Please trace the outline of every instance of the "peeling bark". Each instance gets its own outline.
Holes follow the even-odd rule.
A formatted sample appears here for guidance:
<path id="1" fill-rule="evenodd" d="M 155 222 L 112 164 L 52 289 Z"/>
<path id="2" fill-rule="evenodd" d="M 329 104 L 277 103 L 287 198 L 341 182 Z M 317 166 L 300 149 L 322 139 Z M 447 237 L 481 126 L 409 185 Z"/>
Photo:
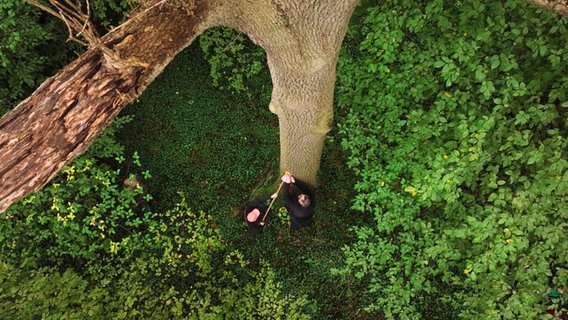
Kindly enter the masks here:
<path id="1" fill-rule="evenodd" d="M 87 51 L 53 77 L 47 80 L 30 96 L 0 120 L 0 212 L 4 211 L 11 203 L 43 186 L 60 171 L 64 165 L 86 149 L 122 109 L 145 89 L 173 58 L 177 53 L 190 44 L 193 39 L 205 29 L 205 1 L 189 16 L 186 11 L 172 7 L 155 7 L 138 13 L 126 23 L 110 32 L 102 39 L 107 46 L 120 54 L 121 66 L 109 61 L 95 48 Z"/>

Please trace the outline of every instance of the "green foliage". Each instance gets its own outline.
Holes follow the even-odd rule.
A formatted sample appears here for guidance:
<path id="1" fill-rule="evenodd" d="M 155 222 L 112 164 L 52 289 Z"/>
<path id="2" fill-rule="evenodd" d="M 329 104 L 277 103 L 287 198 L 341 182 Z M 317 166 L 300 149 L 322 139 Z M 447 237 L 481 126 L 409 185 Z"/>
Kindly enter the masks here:
<path id="1" fill-rule="evenodd" d="M 116 136 L 119 130 L 129 123 L 133 122 L 133 117 L 128 115 L 121 115 L 113 120 L 113 121 L 93 143 L 89 147 L 81 156 L 83 158 L 111 159 L 115 159 L 120 162 L 124 161 L 124 147 L 121 143 L 117 141 Z M 142 167 L 136 154 L 133 155 L 133 162 L 138 167 Z"/>
<path id="2" fill-rule="evenodd" d="M 375 225 L 353 229 L 359 241 L 345 249 L 346 267 L 336 272 L 347 280 L 368 286 L 370 302 L 365 310 L 384 313 L 387 318 L 415 319 L 421 317 L 431 319 L 439 317 L 473 319 L 530 319 L 545 315 L 548 278 L 558 285 L 566 285 L 568 280 L 567 234 L 568 148 L 565 87 L 568 83 L 567 68 L 559 62 L 567 57 L 568 46 L 557 39 L 568 36 L 567 20 L 533 8 L 520 1 L 437 1 L 425 3 L 410 1 L 386 1 L 370 8 L 364 22 L 351 28 L 338 68 L 338 105 L 348 115 L 339 123 L 344 148 L 350 152 L 349 165 L 359 177 L 353 208 L 375 215 Z"/>
<path id="3" fill-rule="evenodd" d="M 238 251 L 229 251 L 223 241 L 218 230 L 212 227 L 210 217 L 204 213 L 194 214 L 183 200 L 173 208 L 155 217 L 156 223 L 149 228 L 147 232 L 133 236 L 131 241 L 121 244 L 119 251 L 106 266 L 117 274 L 111 278 L 106 275 L 110 270 L 97 270 L 107 272 L 93 272 L 94 281 L 107 284 L 107 291 L 113 292 L 111 308 L 115 309 L 119 316 L 162 319 L 179 318 L 188 319 L 221 317 L 231 319 L 249 318 L 254 319 L 261 317 L 276 320 L 288 312 L 296 319 L 310 319 L 304 312 L 309 302 L 303 297 L 293 298 L 282 293 L 271 269 L 265 265 L 261 269 L 253 271 L 247 268 L 248 263 Z M 130 287 L 128 291 L 121 289 Z"/>
<path id="4" fill-rule="evenodd" d="M 62 274 L 55 269 L 39 269 L 15 268 L 4 262 L 0 284 L 0 313 L 3 319 L 15 318 L 24 319 L 40 318 L 51 319 L 93 317 L 99 319 L 149 318 L 156 319 L 215 319 L 221 317 L 225 319 L 310 319 L 309 301 L 303 296 L 293 297 L 283 294 L 273 272 L 266 263 L 258 270 L 247 269 L 248 263 L 238 251 L 228 251 L 217 229 L 212 228 L 208 216 L 202 213 L 194 215 L 183 201 L 164 214 L 156 214 L 146 231 L 135 230 L 119 242 L 111 243 L 110 253 L 100 253 L 83 269 L 75 271 L 68 269 Z M 22 252 L 22 258 L 30 259 L 26 252 Z M 78 243 L 84 240 L 74 239 Z"/>
<path id="5" fill-rule="evenodd" d="M 71 258 L 78 268 L 89 262 L 100 252 L 108 252 L 134 229 L 148 223 L 148 212 L 141 216 L 135 211 L 136 197 L 142 196 L 143 189 L 132 190 L 123 187 L 119 169 L 115 170 L 102 163 L 103 159 L 112 157 L 121 158 L 123 153 L 122 147 L 115 142 L 114 134 L 119 127 L 131 119 L 119 118 L 110 127 L 93 145 L 91 149 L 64 168 L 60 174 L 46 187 L 39 191 L 14 204 L 3 214 L 4 220 L 0 226 L 2 243 L 0 250 L 5 254 L 3 260 L 11 264 L 32 262 L 51 261 L 50 265 L 62 266 Z"/>
<path id="6" fill-rule="evenodd" d="M 56 319 L 73 318 L 120 319 L 128 318 L 153 319 L 282 319 L 310 319 L 313 309 L 305 295 L 292 296 L 282 291 L 282 285 L 276 278 L 275 273 L 266 262 L 251 267 L 241 252 L 228 247 L 208 214 L 191 211 L 184 197 L 169 210 L 151 212 L 138 205 L 145 191 L 141 187 L 133 190 L 122 186 L 122 179 L 129 176 L 109 166 L 112 157 L 119 161 L 125 161 L 122 148 L 113 137 L 116 130 L 131 119 L 118 120 L 93 147 L 99 154 L 91 150 L 68 165 L 48 186 L 13 205 L 0 216 L 0 318 L 5 319 Z M 135 155 L 133 160 L 135 168 L 140 165 L 140 157 Z M 151 196 L 145 195 L 145 200 L 150 202 Z"/>
<path id="7" fill-rule="evenodd" d="M 96 291 L 88 292 L 87 287 L 88 283 L 71 270 L 61 273 L 53 269 L 45 268 L 29 271 L 3 263 L 0 267 L 0 318 L 5 319 L 85 319 L 93 317 L 103 320 L 105 307 L 99 299 Z"/>
<path id="8" fill-rule="evenodd" d="M 206 64 L 198 47 L 192 47 L 182 53 L 170 64 L 162 75 L 146 91 L 140 101 L 127 109 L 125 113 L 136 113 L 136 121 L 126 126 L 120 135 L 130 152 L 137 149 L 156 179 L 149 184 L 160 206 L 167 209 L 178 196 L 178 190 L 190 195 L 187 200 L 192 208 L 204 208 L 208 212 L 221 212 L 227 210 L 229 203 L 245 203 L 249 195 L 242 191 L 253 189 L 259 176 L 269 176 L 273 168 L 277 167 L 278 133 L 276 118 L 266 107 L 246 105 L 240 101 L 231 101 L 229 96 L 218 95 L 219 91 L 211 86 Z"/>
<path id="9" fill-rule="evenodd" d="M 117 26 L 125 20 L 128 14 L 136 4 L 136 0 L 91 0 L 89 2 L 91 6 L 92 18 L 95 23 L 100 29 L 105 28 L 109 28 L 113 26 Z"/>
<path id="10" fill-rule="evenodd" d="M 66 37 L 66 30 L 63 24 L 32 6 L 20 0 L 5 0 L 0 3 L 0 115 L 8 110 L 17 102 L 29 94 L 48 76 L 52 75 L 55 71 L 67 61 L 67 57 L 72 51 L 72 46 L 62 46 Z"/>
<path id="11" fill-rule="evenodd" d="M 243 93 L 249 98 L 260 93 L 264 99 L 268 98 L 269 92 L 268 87 L 265 87 L 264 83 L 269 83 L 264 51 L 260 48 L 256 46 L 242 33 L 227 27 L 210 28 L 199 37 L 199 44 L 210 66 L 210 75 L 214 86 L 235 93 Z"/>

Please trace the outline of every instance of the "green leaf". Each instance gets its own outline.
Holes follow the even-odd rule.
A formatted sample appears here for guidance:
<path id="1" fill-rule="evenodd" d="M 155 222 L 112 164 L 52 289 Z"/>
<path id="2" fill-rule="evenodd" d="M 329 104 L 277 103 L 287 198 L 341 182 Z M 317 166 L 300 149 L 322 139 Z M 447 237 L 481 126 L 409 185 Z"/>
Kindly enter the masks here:
<path id="1" fill-rule="evenodd" d="M 486 79 L 486 74 L 483 67 L 481 66 L 477 66 L 475 73 L 475 77 L 477 81 L 482 82 Z"/>
<path id="2" fill-rule="evenodd" d="M 530 116 L 526 113 L 523 111 L 519 111 L 519 112 L 515 117 L 515 124 L 518 125 L 523 125 L 529 122 L 530 120 Z"/>
<path id="3" fill-rule="evenodd" d="M 495 90 L 495 88 L 492 81 L 484 81 L 481 86 L 480 89 L 481 92 L 485 98 L 485 99 L 489 99 Z"/>

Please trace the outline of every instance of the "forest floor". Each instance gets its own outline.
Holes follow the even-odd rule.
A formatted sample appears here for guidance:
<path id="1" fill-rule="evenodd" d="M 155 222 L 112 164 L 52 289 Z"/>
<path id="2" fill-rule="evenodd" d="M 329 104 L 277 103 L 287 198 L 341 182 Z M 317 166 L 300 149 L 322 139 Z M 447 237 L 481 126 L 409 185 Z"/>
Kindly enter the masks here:
<path id="1" fill-rule="evenodd" d="M 253 236 L 248 234 L 242 218 L 242 211 L 249 200 L 259 195 L 268 195 L 276 191 L 279 182 L 278 161 L 279 157 L 278 120 L 268 109 L 267 102 L 255 101 L 214 88 L 211 84 L 208 65 L 195 44 L 180 54 L 134 104 L 128 107 L 123 113 L 133 115 L 135 120 L 125 126 L 119 134 L 119 139 L 126 147 L 126 154 L 138 152 L 144 169 L 148 169 L 153 177 L 146 182 L 147 189 L 153 196 L 152 206 L 158 210 L 167 210 L 179 200 L 181 192 L 193 210 L 209 213 L 231 250 L 239 250 L 251 263 L 251 268 L 259 268 L 264 260 L 277 272 L 277 279 L 283 283 L 283 294 L 295 296 L 305 295 L 315 303 L 316 313 L 322 319 L 363 319 L 368 316 L 358 308 L 357 287 L 337 286 L 340 281 L 330 272 L 335 268 L 341 268 L 343 263 L 343 248 L 354 237 L 349 227 L 371 222 L 371 217 L 349 209 L 354 193 L 355 178 L 345 164 L 346 158 L 332 129 L 323 151 L 317 194 L 317 205 L 313 227 L 290 233 L 281 204 L 278 200 L 267 218 L 267 225 L 261 235 Z"/>

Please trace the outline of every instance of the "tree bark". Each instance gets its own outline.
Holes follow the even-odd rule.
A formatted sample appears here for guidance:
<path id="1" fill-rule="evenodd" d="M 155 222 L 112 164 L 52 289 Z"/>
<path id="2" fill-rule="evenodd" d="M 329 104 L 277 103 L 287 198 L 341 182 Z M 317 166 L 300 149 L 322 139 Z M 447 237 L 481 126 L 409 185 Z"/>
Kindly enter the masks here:
<path id="1" fill-rule="evenodd" d="M 253 7 L 245 8 L 244 14 L 226 22 L 230 26 L 242 31 L 266 51 L 268 64 L 271 73 L 273 90 L 269 109 L 278 116 L 280 126 L 280 172 L 288 171 L 312 185 L 316 185 L 316 175 L 320 165 L 321 155 L 326 134 L 331 128 L 333 113 L 333 97 L 335 78 L 335 69 L 340 48 L 353 10 L 358 1 L 354 0 L 323 0 L 313 1 L 291 0 L 272 0 L 269 6 L 259 4 L 264 0 L 248 2 Z"/>
<path id="2" fill-rule="evenodd" d="M 270 108 L 280 119 L 281 167 L 314 184 L 325 136 L 331 125 L 335 67 L 340 45 L 356 0 L 333 1 L 329 0 L 223 0 L 167 1 L 163 0 L 136 13 L 126 22 L 101 38 L 106 54 L 102 53 L 101 48 L 91 48 L 53 77 L 47 80 L 30 96 L 0 120 L 0 213 L 13 202 L 42 187 L 61 170 L 63 166 L 87 148 L 121 110 L 145 89 L 175 56 L 208 27 L 226 25 L 244 32 L 266 50 L 274 87 Z M 107 48 L 120 57 L 118 60 L 110 57 Z"/>

